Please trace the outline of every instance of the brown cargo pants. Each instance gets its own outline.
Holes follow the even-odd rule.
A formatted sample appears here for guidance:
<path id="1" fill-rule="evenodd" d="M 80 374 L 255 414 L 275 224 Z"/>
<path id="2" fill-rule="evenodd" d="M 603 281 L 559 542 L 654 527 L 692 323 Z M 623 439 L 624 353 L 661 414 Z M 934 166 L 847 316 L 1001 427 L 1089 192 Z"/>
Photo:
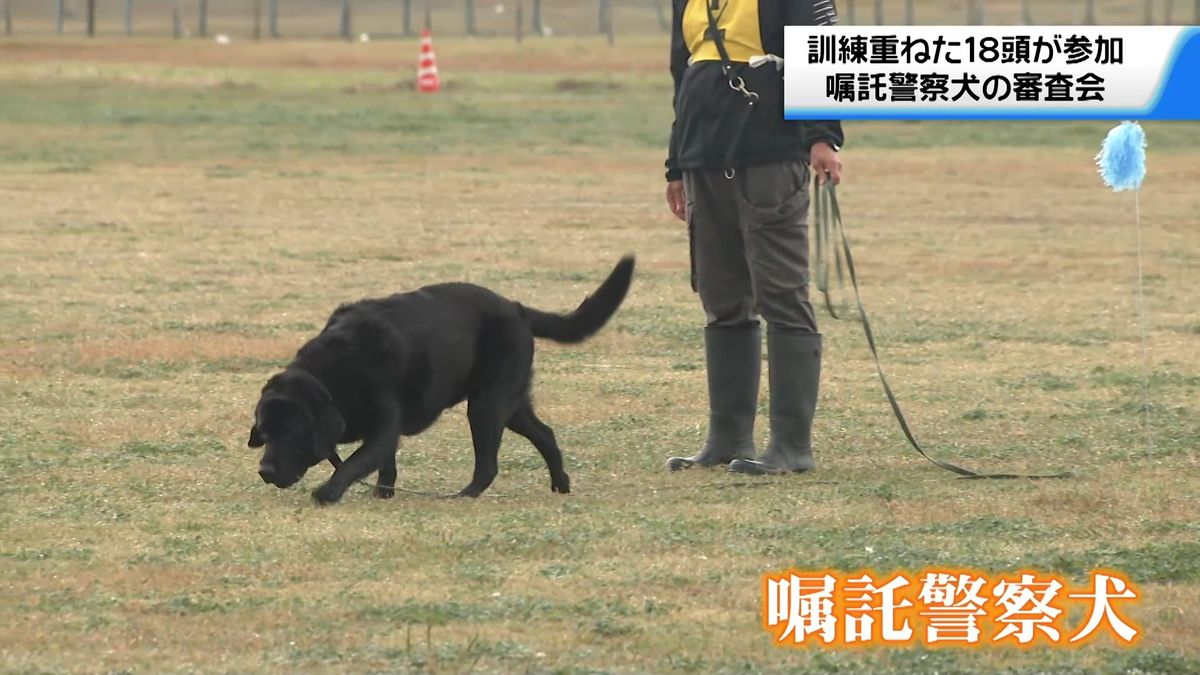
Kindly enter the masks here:
<path id="1" fill-rule="evenodd" d="M 770 325 L 817 333 L 815 315 L 809 299 L 809 252 L 807 214 L 809 203 L 809 168 L 804 162 L 790 161 L 740 168 L 731 180 L 721 171 L 685 171 L 683 175 L 691 252 L 693 289 L 698 292 L 710 327 L 732 327 L 756 322 L 759 316 Z"/>

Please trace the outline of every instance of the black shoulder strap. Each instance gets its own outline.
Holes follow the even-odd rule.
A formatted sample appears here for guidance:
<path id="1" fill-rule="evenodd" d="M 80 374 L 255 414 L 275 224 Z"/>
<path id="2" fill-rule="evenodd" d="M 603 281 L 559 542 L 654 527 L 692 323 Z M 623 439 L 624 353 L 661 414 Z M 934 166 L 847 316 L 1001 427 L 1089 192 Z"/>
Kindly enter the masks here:
<path id="1" fill-rule="evenodd" d="M 703 0 L 706 8 L 708 23 L 707 37 L 713 41 L 721 58 L 723 71 L 727 77 L 731 75 L 733 66 L 724 43 L 723 37 L 723 33 L 718 27 L 716 18 L 714 14 L 714 7 L 719 8 L 720 4 L 720 0 Z"/>
<path id="2" fill-rule="evenodd" d="M 722 32 L 718 27 L 713 5 L 719 8 L 721 0 L 704 0 L 708 21 L 706 36 L 714 42 L 721 59 L 723 72 L 731 89 L 740 93 L 747 102 L 738 119 L 735 132 L 725 155 L 725 177 L 731 180 L 735 174 L 735 164 L 743 133 L 751 113 L 759 98 L 758 93 L 747 89 L 743 78 L 734 74 L 733 65 L 725 45 Z"/>

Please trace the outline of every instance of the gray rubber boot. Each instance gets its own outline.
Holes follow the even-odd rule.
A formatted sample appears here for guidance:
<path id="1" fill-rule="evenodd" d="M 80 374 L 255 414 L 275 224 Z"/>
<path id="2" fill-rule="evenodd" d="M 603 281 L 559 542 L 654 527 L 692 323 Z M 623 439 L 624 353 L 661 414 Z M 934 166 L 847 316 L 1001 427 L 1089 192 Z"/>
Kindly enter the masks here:
<path id="1" fill-rule="evenodd" d="M 735 327 L 709 327 L 705 329 L 705 349 L 710 413 L 707 439 L 702 448 L 692 457 L 672 457 L 667 460 L 667 468 L 672 471 L 698 466 L 711 467 L 726 464 L 736 459 L 753 457 L 755 450 L 753 430 L 757 409 L 761 370 L 762 350 L 761 330 L 758 324 Z"/>
<path id="2" fill-rule="evenodd" d="M 758 459 L 733 461 L 728 469 L 732 472 L 759 475 L 804 472 L 815 468 L 812 449 L 811 431 L 818 398 L 820 377 L 822 342 L 821 334 L 773 327 L 768 329 L 769 402 L 771 435 L 766 452 Z"/>

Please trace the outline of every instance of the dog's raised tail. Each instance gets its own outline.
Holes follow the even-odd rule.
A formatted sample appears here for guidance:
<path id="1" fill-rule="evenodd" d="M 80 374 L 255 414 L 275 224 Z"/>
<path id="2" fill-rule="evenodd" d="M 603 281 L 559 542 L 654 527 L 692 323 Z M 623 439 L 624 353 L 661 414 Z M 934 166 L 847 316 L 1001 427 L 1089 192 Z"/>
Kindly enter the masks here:
<path id="1" fill-rule="evenodd" d="M 635 261 L 634 255 L 628 254 L 621 259 L 605 281 L 570 314 L 559 314 L 544 312 L 525 306 L 523 308 L 535 336 L 563 343 L 578 343 L 592 336 L 604 326 L 621 305 L 631 284 Z"/>

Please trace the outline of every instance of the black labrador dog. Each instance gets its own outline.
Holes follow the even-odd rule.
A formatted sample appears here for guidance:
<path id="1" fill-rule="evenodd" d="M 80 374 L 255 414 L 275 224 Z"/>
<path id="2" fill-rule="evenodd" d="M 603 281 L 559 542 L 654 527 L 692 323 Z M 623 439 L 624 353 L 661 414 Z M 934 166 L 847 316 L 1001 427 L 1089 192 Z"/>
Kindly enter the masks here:
<path id="1" fill-rule="evenodd" d="M 367 299 L 336 308 L 321 333 L 301 347 L 284 371 L 269 378 L 258 401 L 248 446 L 265 448 L 258 471 L 264 481 L 284 489 L 299 481 L 309 468 L 327 459 L 337 467 L 332 477 L 312 493 L 320 504 L 336 503 L 352 483 L 378 470 L 377 497 L 392 498 L 397 474 L 396 457 L 401 436 L 417 435 L 432 425 L 445 410 L 466 400 L 475 457 L 473 478 L 458 495 L 476 497 L 490 486 L 498 472 L 497 455 L 505 427 L 527 438 L 545 459 L 554 493 L 568 493 L 571 487 L 553 431 L 536 416 L 530 398 L 535 336 L 563 343 L 579 343 L 599 331 L 622 304 L 632 281 L 634 256 L 623 257 L 604 282 L 569 315 L 537 311 L 470 283 L 444 283 L 378 299 Z M 363 442 L 344 463 L 337 456 L 337 443 Z"/>

